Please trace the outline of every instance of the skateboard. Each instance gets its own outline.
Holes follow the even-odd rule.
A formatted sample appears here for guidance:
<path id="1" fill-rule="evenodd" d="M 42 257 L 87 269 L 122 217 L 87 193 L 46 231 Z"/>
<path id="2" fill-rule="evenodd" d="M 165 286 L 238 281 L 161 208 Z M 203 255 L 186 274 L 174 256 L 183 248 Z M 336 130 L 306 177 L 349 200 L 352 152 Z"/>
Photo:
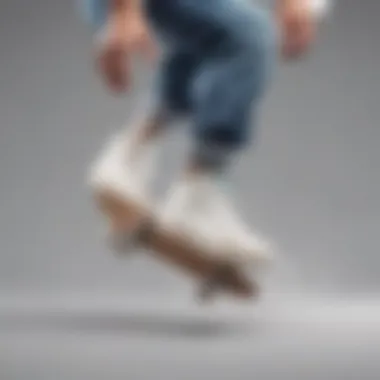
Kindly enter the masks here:
<path id="1" fill-rule="evenodd" d="M 218 259 L 218 255 L 206 252 L 197 244 L 196 237 L 192 239 L 185 238 L 179 230 L 165 228 L 160 224 L 158 216 L 154 209 L 154 205 L 147 205 L 143 206 L 132 200 L 128 200 L 109 189 L 96 189 L 93 194 L 97 208 L 106 216 L 110 223 L 112 231 L 116 231 L 123 236 L 130 242 L 132 238 L 134 246 L 143 248 L 157 258 L 181 270 L 202 285 L 198 295 L 203 300 L 211 299 L 217 294 L 228 295 L 242 299 L 256 298 L 259 294 L 259 285 L 248 274 L 244 272 L 244 268 L 233 262 L 228 262 Z"/>

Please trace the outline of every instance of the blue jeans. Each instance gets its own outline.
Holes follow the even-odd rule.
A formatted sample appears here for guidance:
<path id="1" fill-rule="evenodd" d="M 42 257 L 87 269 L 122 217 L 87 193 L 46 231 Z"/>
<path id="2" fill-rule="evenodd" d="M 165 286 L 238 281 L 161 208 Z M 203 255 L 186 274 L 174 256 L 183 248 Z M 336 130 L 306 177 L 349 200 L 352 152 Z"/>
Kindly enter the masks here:
<path id="1" fill-rule="evenodd" d="M 196 140 L 206 146 L 223 147 L 234 150 L 239 149 L 249 142 L 256 123 L 261 103 L 268 85 L 276 55 L 276 43 L 275 30 L 270 17 L 265 11 L 246 0 L 145 0 L 145 10 L 151 25 L 165 48 L 164 59 L 159 71 L 159 102 L 174 114 L 179 113 L 189 114 L 193 122 L 193 132 Z M 89 14 L 93 23 L 101 24 L 105 14 L 104 0 L 83 0 L 92 3 Z"/>
<path id="2" fill-rule="evenodd" d="M 211 146 L 222 146 L 228 149 L 239 149 L 251 140 L 251 136 L 263 97 L 268 84 L 275 59 L 276 51 L 275 29 L 268 14 L 260 8 L 242 0 L 146 0 L 146 13 L 156 33 L 162 41 L 166 49 L 165 58 L 160 69 L 160 99 L 168 109 L 174 113 L 182 113 L 189 114 L 193 121 L 194 137 L 204 145 Z"/>

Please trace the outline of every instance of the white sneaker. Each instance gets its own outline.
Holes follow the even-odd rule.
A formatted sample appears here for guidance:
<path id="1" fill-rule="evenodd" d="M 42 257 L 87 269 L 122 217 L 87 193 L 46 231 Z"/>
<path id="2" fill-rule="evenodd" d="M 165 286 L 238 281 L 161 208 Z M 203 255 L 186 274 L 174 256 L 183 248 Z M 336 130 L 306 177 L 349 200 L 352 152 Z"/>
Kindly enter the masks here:
<path id="1" fill-rule="evenodd" d="M 181 182 L 173 187 L 168 196 L 167 201 L 160 213 L 161 221 L 170 228 L 180 228 L 188 239 L 192 239 L 203 245 L 205 249 L 212 254 L 218 254 L 223 259 L 229 261 L 233 260 L 242 264 L 263 264 L 270 256 L 269 246 L 264 240 L 253 234 L 239 221 L 231 206 L 211 179 L 203 178 L 198 178 Z"/>
<path id="2" fill-rule="evenodd" d="M 256 231 L 252 231 L 248 226 L 239 216 L 235 210 L 231 201 L 221 192 L 216 189 L 213 196 L 214 204 L 214 214 L 213 214 L 217 224 L 223 233 L 224 237 L 224 243 L 228 249 L 236 253 L 237 259 L 243 263 L 261 266 L 266 265 L 272 262 L 274 253 L 272 245 L 260 234 Z"/>
<path id="3" fill-rule="evenodd" d="M 170 190 L 163 205 L 159 210 L 158 214 L 162 227 L 182 232 L 184 237 L 190 241 L 194 241 L 202 246 L 207 252 L 214 253 L 224 252 L 223 247 L 222 236 L 219 230 L 214 226 L 210 217 L 210 205 L 208 201 L 206 182 L 197 180 L 185 180 L 175 184 Z"/>
<path id="4" fill-rule="evenodd" d="M 132 140 L 128 133 L 123 131 L 116 134 L 107 142 L 96 160 L 90 169 L 88 181 L 90 186 L 96 191 L 109 191 L 115 194 L 119 197 L 134 201 L 142 205 L 150 204 L 149 187 L 153 178 L 155 166 L 157 150 L 156 144 L 144 148 L 144 152 L 138 152 L 136 158 L 132 152 L 134 148 Z M 118 247 L 118 250 L 126 250 L 127 240 L 121 237 L 122 246 Z M 115 242 L 119 241 L 119 237 L 110 237 Z"/>
<path id="5" fill-rule="evenodd" d="M 117 193 L 119 196 L 145 203 L 148 198 L 148 189 L 153 178 L 155 166 L 155 160 L 156 146 L 144 147 L 144 152 L 135 158 L 132 152 L 134 147 L 128 134 L 124 132 L 119 132 L 110 138 L 110 139 L 105 145 L 100 154 L 90 169 L 89 176 L 89 185 L 96 190 L 110 190 Z"/>

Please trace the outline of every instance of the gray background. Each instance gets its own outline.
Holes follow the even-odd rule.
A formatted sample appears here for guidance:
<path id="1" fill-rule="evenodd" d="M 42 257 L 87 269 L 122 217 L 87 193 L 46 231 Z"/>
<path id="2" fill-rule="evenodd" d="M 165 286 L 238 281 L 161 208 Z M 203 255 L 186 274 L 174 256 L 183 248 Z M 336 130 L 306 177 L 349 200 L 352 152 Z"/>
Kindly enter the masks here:
<path id="1" fill-rule="evenodd" d="M 90 30 L 81 21 L 72 2 L 53 0 L 2 0 L 0 17 L 0 162 L 1 184 L 0 211 L 0 379 L 70 379 L 194 379 L 199 378 L 242 379 L 378 379 L 380 375 L 378 359 L 380 348 L 380 258 L 379 254 L 380 192 L 379 152 L 380 78 L 377 71 L 380 61 L 380 51 L 377 39 L 380 2 L 373 0 L 345 0 L 338 4 L 333 18 L 324 27 L 314 53 L 302 62 L 281 66 L 265 108 L 258 141 L 239 164 L 234 175 L 241 209 L 252 224 L 272 237 L 281 249 L 277 266 L 268 284 L 266 297 L 258 306 L 221 302 L 213 307 L 201 308 L 193 301 L 191 283 L 178 273 L 144 255 L 128 260 L 115 259 L 103 246 L 101 220 L 94 210 L 85 183 L 86 170 L 106 137 L 135 113 L 147 96 L 151 70 L 140 63 L 137 71 L 136 92 L 123 99 L 112 98 L 104 90 L 92 68 L 92 38 Z M 164 171 L 157 190 L 163 190 L 183 159 L 181 152 L 187 142 L 184 128 L 170 136 L 163 163 Z"/>

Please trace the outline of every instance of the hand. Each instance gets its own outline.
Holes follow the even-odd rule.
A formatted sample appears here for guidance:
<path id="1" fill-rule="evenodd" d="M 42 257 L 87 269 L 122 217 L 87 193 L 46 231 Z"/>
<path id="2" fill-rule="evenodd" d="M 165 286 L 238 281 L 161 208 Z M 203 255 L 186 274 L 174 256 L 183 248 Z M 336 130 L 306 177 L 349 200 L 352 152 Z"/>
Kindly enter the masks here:
<path id="1" fill-rule="evenodd" d="M 282 53 L 285 58 L 297 58 L 308 50 L 313 42 L 314 42 L 316 30 L 316 19 L 314 10 L 310 4 L 310 0 L 281 0 L 278 9 L 278 13 L 280 26 L 282 33 Z"/>
<path id="2" fill-rule="evenodd" d="M 116 93 L 121 93 L 125 91 L 129 88 L 131 80 L 131 57 L 136 54 L 141 54 L 149 59 L 155 58 L 155 47 L 148 29 L 143 19 L 140 15 L 134 14 L 129 16 L 124 20 L 110 23 L 101 41 L 98 58 L 98 66 L 103 77 L 109 88 Z"/>

